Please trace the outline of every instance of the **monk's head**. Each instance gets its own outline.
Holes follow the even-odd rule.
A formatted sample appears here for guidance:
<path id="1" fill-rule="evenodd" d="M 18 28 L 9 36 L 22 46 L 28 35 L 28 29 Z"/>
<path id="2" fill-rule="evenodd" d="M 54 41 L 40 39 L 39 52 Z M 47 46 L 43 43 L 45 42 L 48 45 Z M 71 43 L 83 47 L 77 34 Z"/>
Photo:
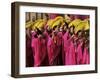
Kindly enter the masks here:
<path id="1" fill-rule="evenodd" d="M 70 33 L 73 34 L 74 34 L 74 32 L 75 26 L 73 25 L 68 29 L 70 29 Z"/>
<path id="2" fill-rule="evenodd" d="M 78 38 L 81 38 L 82 36 L 82 30 L 79 30 L 77 33 Z"/>

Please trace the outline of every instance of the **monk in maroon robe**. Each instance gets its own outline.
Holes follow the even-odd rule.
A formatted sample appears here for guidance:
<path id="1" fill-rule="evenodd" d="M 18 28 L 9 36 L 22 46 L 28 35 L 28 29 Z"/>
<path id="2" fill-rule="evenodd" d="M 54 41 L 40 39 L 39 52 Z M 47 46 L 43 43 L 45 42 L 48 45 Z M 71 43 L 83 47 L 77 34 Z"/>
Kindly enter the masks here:
<path id="1" fill-rule="evenodd" d="M 65 65 L 75 65 L 76 63 L 76 57 L 75 48 L 72 36 L 71 38 L 66 41 L 68 41 L 67 46 L 68 44 L 67 49 L 65 55 Z"/>
<path id="2" fill-rule="evenodd" d="M 47 45 L 48 50 L 47 48 L 48 52 L 49 64 L 49 65 L 53 66 L 56 65 L 60 65 L 60 56 L 59 58 L 60 53 L 59 55 L 60 51 L 58 50 L 59 48 L 58 39 L 59 39 L 56 32 L 53 32 L 52 35 L 52 37 L 49 37 Z"/>
<path id="3" fill-rule="evenodd" d="M 71 26 L 69 29 L 69 34 L 70 32 L 68 40 L 66 38 L 64 39 L 68 41 L 64 43 L 66 43 L 65 48 L 65 65 L 75 65 L 76 63 L 76 56 L 74 42 L 74 35 L 75 37 L 74 32 L 74 26 Z M 68 36 L 68 33 L 66 33 L 66 36 Z"/>
<path id="4" fill-rule="evenodd" d="M 76 56 L 77 64 L 82 64 L 83 53 L 84 49 L 84 40 L 83 33 L 84 35 L 83 31 L 78 31 L 77 33 L 78 37 L 77 46 L 76 52 Z"/>
<path id="5" fill-rule="evenodd" d="M 58 50 L 57 50 L 59 55 L 60 63 L 60 65 L 64 65 L 64 55 L 65 57 L 64 50 L 64 43 L 63 36 L 63 32 L 61 31 L 59 31 L 57 35 L 58 36 L 57 47 L 58 45 Z"/>
<path id="6" fill-rule="evenodd" d="M 83 51 L 82 50 L 83 46 L 82 48 L 83 44 L 83 42 L 79 42 L 76 52 L 77 58 L 77 64 L 81 64 L 82 63 L 82 59 L 83 55 L 82 57 Z"/>
<path id="7" fill-rule="evenodd" d="M 90 64 L 90 60 L 89 47 L 89 43 L 88 45 L 89 41 L 86 40 L 85 43 L 84 52 L 83 53 L 82 64 Z"/>
<path id="8" fill-rule="evenodd" d="M 63 38 L 64 44 L 63 42 L 64 45 L 63 46 L 64 50 L 63 55 L 63 62 L 65 65 L 65 60 L 66 56 L 65 58 L 65 53 L 67 53 L 68 49 L 69 44 L 68 46 L 68 40 L 70 37 L 69 31 L 66 31 L 64 35 L 63 34 Z"/>
<path id="9" fill-rule="evenodd" d="M 32 67 L 34 62 L 32 54 L 31 41 L 31 32 L 30 28 L 26 28 L 26 67 Z"/>
<path id="10" fill-rule="evenodd" d="M 32 47 L 34 51 L 34 56 L 33 54 L 34 58 L 34 65 L 35 67 L 42 66 L 47 66 L 48 64 L 47 56 L 48 58 L 47 54 L 47 50 L 46 41 L 42 36 L 43 35 L 38 35 L 38 37 L 33 39 L 32 42 Z"/>

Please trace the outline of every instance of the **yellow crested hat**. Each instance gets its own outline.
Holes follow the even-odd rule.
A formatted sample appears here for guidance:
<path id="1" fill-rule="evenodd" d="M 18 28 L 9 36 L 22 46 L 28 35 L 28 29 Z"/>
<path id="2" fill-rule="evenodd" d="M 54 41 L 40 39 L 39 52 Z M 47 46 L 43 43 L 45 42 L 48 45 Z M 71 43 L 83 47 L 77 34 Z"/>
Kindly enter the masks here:
<path id="1" fill-rule="evenodd" d="M 46 22 L 44 19 L 42 22 L 41 21 L 37 27 L 40 31 L 44 26 L 45 26 Z"/>
<path id="2" fill-rule="evenodd" d="M 62 28 L 64 24 L 65 26 L 65 22 L 62 22 L 61 26 Z"/>
<path id="3" fill-rule="evenodd" d="M 34 30 L 42 21 L 42 19 L 39 19 L 35 21 L 33 27 L 32 25 L 32 30 Z"/>
<path id="4" fill-rule="evenodd" d="M 69 27 L 73 26 L 77 27 L 78 25 L 82 20 L 80 19 L 76 19 L 71 22 L 70 23 L 68 26 Z"/>
<path id="5" fill-rule="evenodd" d="M 62 23 L 63 23 L 64 19 L 62 16 L 59 16 L 55 18 L 53 24 L 52 23 L 52 28 L 55 26 L 57 26 Z"/>
<path id="6" fill-rule="evenodd" d="M 39 28 L 39 29 L 43 27 L 44 27 L 45 23 L 46 25 L 46 20 L 44 19 L 38 19 L 38 21 L 37 19 L 32 27 L 33 31 L 35 28 Z"/>
<path id="7" fill-rule="evenodd" d="M 34 23 L 35 22 L 29 21 L 25 24 L 26 29 L 27 28 L 31 27 Z"/>
<path id="8" fill-rule="evenodd" d="M 58 16 L 53 20 L 55 21 L 59 20 L 63 20 L 63 17 L 62 16 Z"/>
<path id="9" fill-rule="evenodd" d="M 54 19 L 49 19 L 47 23 L 48 27 L 52 28 L 51 27 L 54 21 Z"/>
<path id="10" fill-rule="evenodd" d="M 85 19 L 84 21 L 85 25 L 84 30 L 89 30 L 90 26 L 89 21 L 89 19 Z"/>
<path id="11" fill-rule="evenodd" d="M 89 25 L 88 21 L 81 21 L 77 27 L 75 29 L 75 33 L 76 33 L 80 30 L 88 30 L 90 26 Z"/>

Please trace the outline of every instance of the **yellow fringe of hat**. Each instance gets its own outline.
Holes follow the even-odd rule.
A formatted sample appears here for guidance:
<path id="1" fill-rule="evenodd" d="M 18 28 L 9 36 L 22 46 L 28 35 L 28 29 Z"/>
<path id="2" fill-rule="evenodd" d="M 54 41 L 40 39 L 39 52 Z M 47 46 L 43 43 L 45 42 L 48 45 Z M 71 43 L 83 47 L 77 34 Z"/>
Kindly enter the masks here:
<path id="1" fill-rule="evenodd" d="M 70 23 L 68 26 L 69 27 L 73 26 L 77 27 L 78 25 L 82 20 L 80 19 L 76 19 L 71 22 Z"/>
<path id="2" fill-rule="evenodd" d="M 75 33 L 76 33 L 80 30 L 89 30 L 90 27 L 89 22 L 88 20 L 84 20 L 82 21 L 81 21 L 77 27 L 75 29 Z"/>
<path id="3" fill-rule="evenodd" d="M 43 20 L 42 23 L 41 21 L 37 27 L 40 31 L 46 24 L 46 20 Z"/>
<path id="4" fill-rule="evenodd" d="M 85 22 L 85 26 L 84 30 L 89 30 L 90 26 L 89 19 L 85 19 L 84 22 Z"/>
<path id="5" fill-rule="evenodd" d="M 59 16 L 55 18 L 53 24 L 52 25 L 52 29 L 54 26 L 58 26 L 58 25 L 63 23 L 64 19 L 62 16 Z"/>
<path id="6" fill-rule="evenodd" d="M 65 22 L 62 22 L 61 26 L 62 28 L 64 24 L 65 26 Z"/>
<path id="7" fill-rule="evenodd" d="M 26 29 L 27 28 L 31 27 L 34 23 L 35 22 L 29 21 L 25 24 Z"/>
<path id="8" fill-rule="evenodd" d="M 47 23 L 47 25 L 50 29 L 51 28 L 53 23 L 54 23 L 54 19 L 49 19 Z"/>
<path id="9" fill-rule="evenodd" d="M 44 27 L 45 23 L 46 25 L 46 20 L 44 19 L 39 19 L 35 21 L 33 26 L 32 27 L 33 30 L 37 28 L 39 28 L 39 29 L 43 27 Z"/>
<path id="10" fill-rule="evenodd" d="M 62 16 L 58 16 L 53 20 L 55 21 L 59 20 L 63 20 L 63 17 Z"/>
<path id="11" fill-rule="evenodd" d="M 32 30 L 34 30 L 39 24 L 42 20 L 43 19 L 39 19 L 35 21 L 33 27 L 32 25 Z"/>

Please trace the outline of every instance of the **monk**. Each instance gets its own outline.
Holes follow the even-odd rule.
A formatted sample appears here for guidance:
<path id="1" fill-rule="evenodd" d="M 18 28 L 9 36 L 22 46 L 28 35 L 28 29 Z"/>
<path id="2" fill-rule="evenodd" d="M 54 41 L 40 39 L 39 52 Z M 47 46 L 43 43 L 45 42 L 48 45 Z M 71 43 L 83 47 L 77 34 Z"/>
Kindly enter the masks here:
<path id="1" fill-rule="evenodd" d="M 55 47 L 51 36 L 49 36 L 47 45 L 48 57 L 49 61 L 49 65 L 53 66 L 52 65 L 54 64 L 52 59 L 54 54 L 54 47 Z"/>
<path id="2" fill-rule="evenodd" d="M 86 40 L 85 43 L 84 52 L 83 53 L 82 64 L 90 64 L 90 60 L 89 47 L 89 40 Z"/>
<path id="3" fill-rule="evenodd" d="M 34 51 L 33 53 L 34 53 L 33 57 L 34 55 L 34 66 L 36 67 L 43 66 L 47 66 L 48 64 L 48 57 L 47 59 L 48 55 L 47 57 L 47 51 L 46 40 L 44 39 L 42 34 L 40 34 L 36 33 L 38 34 L 37 37 L 35 37 L 32 41 L 32 47 Z"/>
<path id="4" fill-rule="evenodd" d="M 26 29 L 26 67 L 32 67 L 34 62 L 32 54 L 31 41 L 31 28 L 29 27 L 27 28 Z"/>
<path id="5" fill-rule="evenodd" d="M 77 57 L 76 61 L 77 59 L 77 64 L 82 64 L 82 60 L 84 47 L 84 37 L 82 36 L 83 34 L 81 30 L 80 29 L 77 33 L 78 37 L 77 47 L 76 52 L 76 59 Z"/>
<path id="6" fill-rule="evenodd" d="M 82 50 L 83 46 L 82 48 L 83 44 L 83 43 L 84 42 L 80 41 L 77 48 L 76 52 L 77 58 L 77 64 L 81 64 L 82 62 L 82 54 L 83 54 Z"/>
<path id="7" fill-rule="evenodd" d="M 55 29 L 52 29 L 55 31 L 52 32 L 52 36 L 49 36 L 48 42 L 47 45 L 48 54 L 49 60 L 49 65 L 51 66 L 55 66 L 53 65 L 57 66 L 55 65 L 60 65 L 60 63 L 59 50 L 58 51 L 59 47 L 57 43 L 58 43 L 58 37 L 57 33 Z M 56 28 L 56 27 L 55 26 L 55 28 Z"/>
<path id="8" fill-rule="evenodd" d="M 68 50 L 68 40 L 70 37 L 69 30 L 67 26 L 64 26 L 64 30 L 63 39 L 63 50 L 64 48 L 63 53 L 63 64 L 65 64 L 65 54 Z"/>
<path id="9" fill-rule="evenodd" d="M 76 60 L 75 57 L 76 59 L 75 50 L 73 39 L 73 35 L 68 41 L 68 42 L 67 46 L 68 45 L 65 55 L 65 65 L 75 65 L 76 64 Z"/>
<path id="10" fill-rule="evenodd" d="M 33 66 L 35 66 L 35 67 L 40 65 L 39 50 L 38 47 L 38 37 L 34 37 L 32 40 L 31 46 L 32 46 L 33 55 L 34 59 L 34 63 Z"/>
<path id="11" fill-rule="evenodd" d="M 70 29 L 70 37 L 67 41 L 67 45 L 65 51 L 65 65 L 75 65 L 76 64 L 76 60 L 75 57 L 76 59 L 75 55 L 76 57 L 75 53 L 74 40 L 73 41 L 74 33 L 74 27 L 73 25 Z"/>
<path id="12" fill-rule="evenodd" d="M 41 63 L 41 66 L 48 66 L 48 60 L 47 49 L 47 45 L 46 38 L 44 38 L 44 35 L 39 35 L 38 38 L 39 42 L 38 46 L 39 44 L 39 51 Z"/>
<path id="13" fill-rule="evenodd" d="M 60 65 L 64 65 L 64 55 L 65 57 L 64 50 L 64 46 L 63 33 L 63 29 L 60 27 L 61 28 L 57 35 L 58 37 L 57 44 L 58 48 L 57 52 L 58 51 L 60 61 Z"/>

